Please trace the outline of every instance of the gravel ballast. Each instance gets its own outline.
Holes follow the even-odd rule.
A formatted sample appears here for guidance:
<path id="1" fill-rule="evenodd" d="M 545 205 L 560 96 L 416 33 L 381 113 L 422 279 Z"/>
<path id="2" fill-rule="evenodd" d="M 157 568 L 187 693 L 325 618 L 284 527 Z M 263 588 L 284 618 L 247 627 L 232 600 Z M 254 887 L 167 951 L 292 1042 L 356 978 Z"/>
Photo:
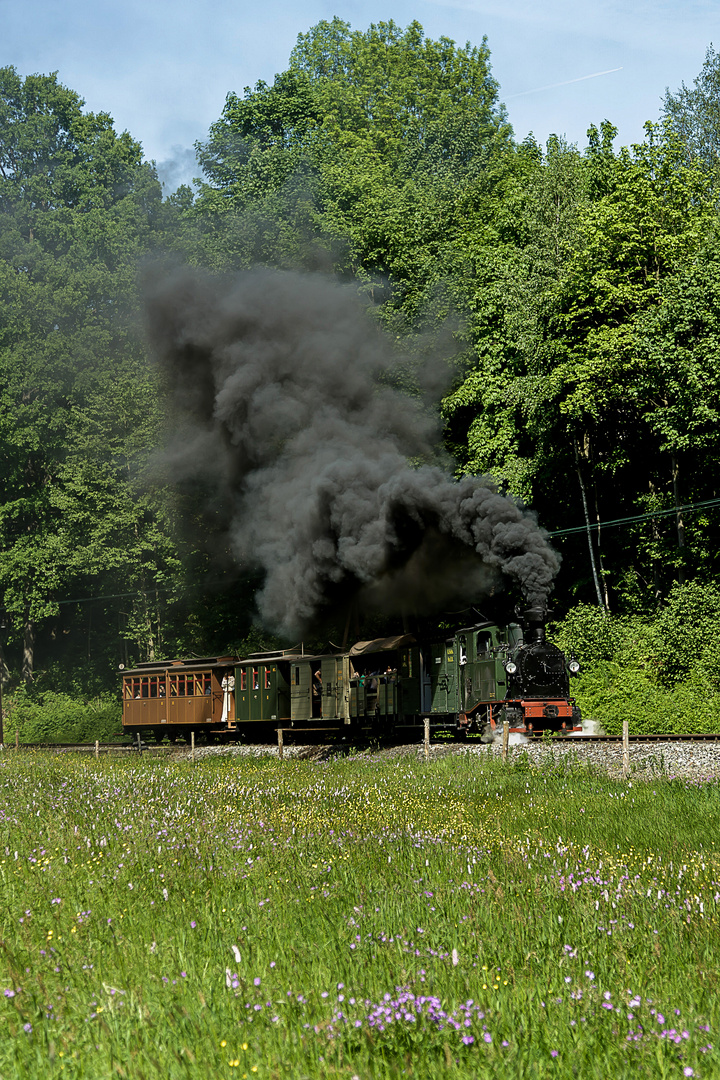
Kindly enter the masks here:
<path id="1" fill-rule="evenodd" d="M 720 777 L 720 742 L 671 741 L 667 743 L 632 741 L 629 750 L 630 776 L 645 779 L 675 777 L 693 779 Z M 615 777 L 622 775 L 623 750 L 620 742 L 585 742 L 580 738 L 569 738 L 561 743 L 522 742 L 509 746 L 508 761 L 512 763 L 525 758 L 533 766 L 555 768 L 559 766 L 586 763 Z M 408 757 L 423 758 L 422 742 L 371 749 L 346 748 L 335 745 L 284 745 L 284 758 L 317 761 L 351 756 L 358 761 L 395 760 Z M 498 740 L 493 743 L 434 743 L 430 748 L 431 761 L 446 756 L 501 757 L 501 744 Z M 228 746 L 204 746 L 195 748 L 196 761 L 217 756 L 236 756 L 262 758 L 279 756 L 275 745 L 238 745 Z M 183 755 L 190 759 L 190 751 L 185 751 Z"/>

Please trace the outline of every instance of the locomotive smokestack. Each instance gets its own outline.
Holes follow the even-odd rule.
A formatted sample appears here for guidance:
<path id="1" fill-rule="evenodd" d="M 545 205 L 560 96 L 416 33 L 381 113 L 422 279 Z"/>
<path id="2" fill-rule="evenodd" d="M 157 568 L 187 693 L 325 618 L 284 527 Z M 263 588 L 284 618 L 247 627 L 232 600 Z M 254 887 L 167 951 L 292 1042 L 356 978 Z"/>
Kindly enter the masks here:
<path id="1" fill-rule="evenodd" d="M 523 629 L 525 643 L 542 642 L 546 641 L 546 625 L 553 611 L 543 605 L 535 605 L 523 609 L 519 608 L 515 610 Z"/>

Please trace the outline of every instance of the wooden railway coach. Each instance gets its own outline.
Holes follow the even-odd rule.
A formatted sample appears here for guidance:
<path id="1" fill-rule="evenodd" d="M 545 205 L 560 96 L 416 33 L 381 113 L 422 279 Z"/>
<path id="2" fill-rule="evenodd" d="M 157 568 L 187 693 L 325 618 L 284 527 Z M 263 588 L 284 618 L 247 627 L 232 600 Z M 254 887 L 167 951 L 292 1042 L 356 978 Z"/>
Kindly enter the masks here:
<path id="1" fill-rule="evenodd" d="M 234 728 L 235 714 L 232 686 L 235 658 L 227 656 L 218 658 L 207 658 L 151 662 L 123 671 L 122 682 L 123 729 L 133 736 L 139 733 L 144 736 L 151 732 L 159 742 L 166 734 L 173 741 L 179 736 L 185 737 L 191 730 L 227 731 L 231 720 Z"/>

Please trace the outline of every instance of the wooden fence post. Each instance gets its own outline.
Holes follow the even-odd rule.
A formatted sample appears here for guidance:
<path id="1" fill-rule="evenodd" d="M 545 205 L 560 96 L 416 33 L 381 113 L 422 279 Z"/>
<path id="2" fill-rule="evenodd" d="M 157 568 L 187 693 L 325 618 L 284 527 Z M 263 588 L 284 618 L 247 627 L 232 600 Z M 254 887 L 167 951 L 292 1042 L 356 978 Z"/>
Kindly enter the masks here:
<path id="1" fill-rule="evenodd" d="M 424 757 L 426 762 L 429 762 L 430 750 L 430 722 L 429 717 L 424 717 Z"/>
<path id="2" fill-rule="evenodd" d="M 626 719 L 623 723 L 623 731 L 622 735 L 623 745 L 623 760 L 622 773 L 623 779 L 627 779 L 629 774 L 629 723 Z"/>
<path id="3" fill-rule="evenodd" d="M 278 759 L 283 761 L 284 752 L 283 729 L 278 727 L 277 731 L 278 741 Z"/>
<path id="4" fill-rule="evenodd" d="M 95 740 L 95 758 L 98 759 L 99 757 L 99 740 Z"/>
<path id="5" fill-rule="evenodd" d="M 16 729 L 16 733 L 15 740 L 16 750 L 20 749 L 19 748 L 19 730 Z"/>
<path id="6" fill-rule="evenodd" d="M 505 720 L 503 723 L 502 746 L 502 761 L 506 763 L 508 755 L 509 735 L 509 721 Z"/>
<path id="7" fill-rule="evenodd" d="M 190 735 L 190 759 L 194 766 L 195 762 L 195 732 L 191 730 Z"/>

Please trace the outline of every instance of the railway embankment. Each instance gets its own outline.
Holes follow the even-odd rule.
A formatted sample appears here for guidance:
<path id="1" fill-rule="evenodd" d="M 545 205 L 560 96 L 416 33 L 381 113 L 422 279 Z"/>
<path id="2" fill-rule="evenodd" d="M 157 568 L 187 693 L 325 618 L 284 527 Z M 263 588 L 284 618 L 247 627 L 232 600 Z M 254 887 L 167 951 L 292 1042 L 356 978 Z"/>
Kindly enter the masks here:
<path id="1" fill-rule="evenodd" d="M 702 740 L 632 740 L 629 747 L 630 779 L 674 778 L 697 779 L 720 776 L 720 737 L 716 741 Z M 515 742 L 509 749 L 508 762 L 509 766 L 525 764 L 531 767 L 548 768 L 588 766 L 602 771 L 613 777 L 621 778 L 623 762 L 623 748 L 620 740 L 597 741 L 570 737 L 564 740 Z M 352 756 L 362 760 L 390 760 L 405 757 L 422 757 L 424 752 L 421 743 L 362 749 L 341 747 L 337 745 L 284 745 L 285 759 L 322 760 L 343 756 Z M 432 743 L 430 749 L 430 760 L 451 755 L 476 756 L 480 759 L 502 756 L 500 740 L 490 744 L 476 742 L 458 743 Z M 278 748 L 272 745 L 241 745 L 231 746 L 205 746 L 196 748 L 195 755 L 197 761 L 213 756 L 278 757 Z M 190 759 L 190 751 L 183 747 L 182 755 Z"/>

